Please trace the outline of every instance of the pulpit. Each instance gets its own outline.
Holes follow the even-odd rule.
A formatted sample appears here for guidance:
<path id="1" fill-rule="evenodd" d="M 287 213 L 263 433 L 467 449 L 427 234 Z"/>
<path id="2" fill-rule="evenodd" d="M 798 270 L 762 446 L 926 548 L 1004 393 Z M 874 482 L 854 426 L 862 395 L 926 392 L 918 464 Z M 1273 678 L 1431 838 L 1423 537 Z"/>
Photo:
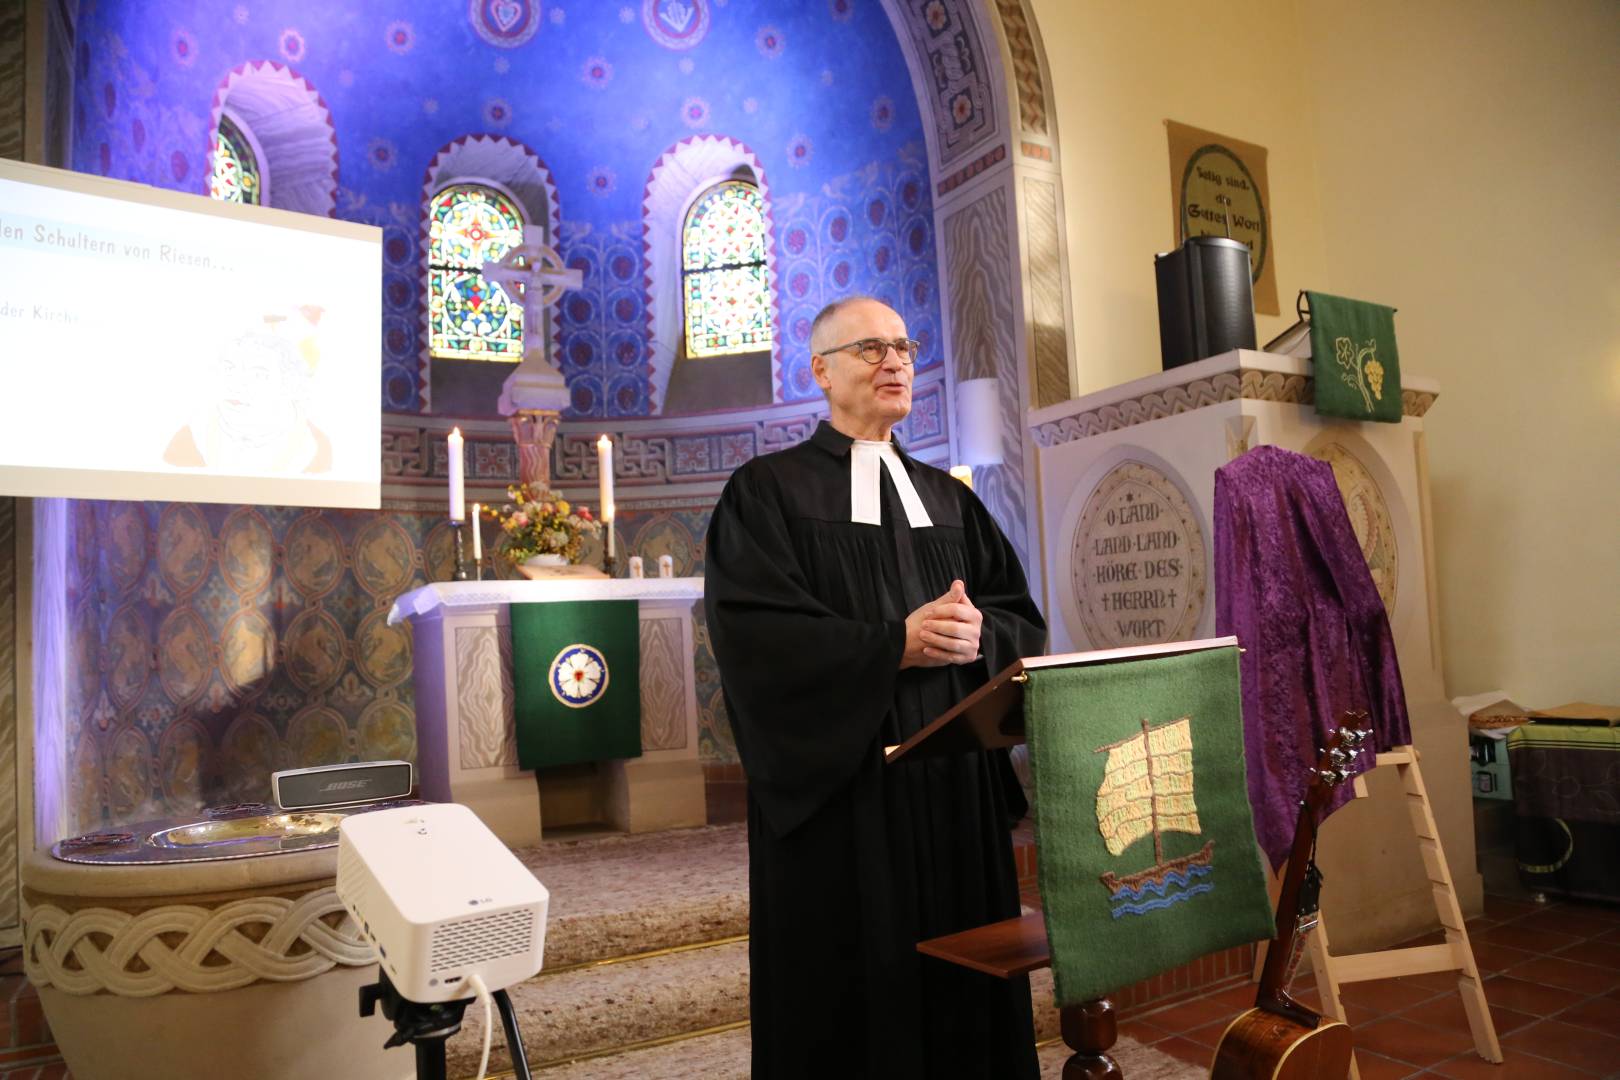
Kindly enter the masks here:
<path id="1" fill-rule="evenodd" d="M 1483 883 L 1462 854 L 1474 849 L 1465 730 L 1443 692 L 1424 428 L 1425 416 L 1440 394 L 1436 382 L 1403 372 L 1400 423 L 1347 422 L 1316 414 L 1311 361 L 1271 353 L 1236 350 L 1029 413 L 1030 432 L 1037 451 L 1048 612 L 1054 649 L 1105 649 L 1210 635 L 1215 631 L 1213 511 L 1215 470 L 1251 448 L 1268 444 L 1318 457 L 1331 465 L 1370 572 L 1385 602 L 1404 681 L 1412 727 L 1444 845 L 1458 865 L 1457 891 L 1466 913 L 1479 911 Z M 1380 797 L 1349 806 L 1325 822 L 1324 872 L 1339 885 L 1326 896 L 1326 907 L 1347 947 L 1374 944 L 1427 930 L 1431 884 L 1417 851 L 1389 840 L 1407 834 L 1406 812 L 1394 769 L 1367 778 Z M 1368 865 L 1380 866 L 1376 879 L 1363 873 Z"/>
<path id="2" fill-rule="evenodd" d="M 516 847 L 537 843 L 542 837 L 542 793 L 557 810 L 547 827 L 600 822 L 629 833 L 706 824 L 704 777 L 699 763 L 692 609 L 703 593 L 702 578 L 442 582 L 400 596 L 389 616 L 390 624 L 408 620 L 414 630 L 417 754 L 421 796 L 466 804 L 508 845 Z M 640 648 L 641 755 L 539 777 L 518 767 L 509 612 L 512 604 L 638 600 Z"/>

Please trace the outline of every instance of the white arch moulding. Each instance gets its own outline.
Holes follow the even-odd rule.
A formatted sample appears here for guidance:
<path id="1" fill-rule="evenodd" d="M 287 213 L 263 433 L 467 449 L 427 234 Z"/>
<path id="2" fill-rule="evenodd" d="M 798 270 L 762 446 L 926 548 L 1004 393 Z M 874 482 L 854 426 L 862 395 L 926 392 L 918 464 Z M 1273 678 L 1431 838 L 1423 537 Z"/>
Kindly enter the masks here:
<path id="1" fill-rule="evenodd" d="M 312 83 L 291 68 L 271 60 L 243 63 L 229 72 L 216 89 L 212 102 L 208 136 L 211 141 L 223 115 L 229 114 L 257 152 L 266 195 L 265 205 L 328 217 L 334 216 L 338 183 L 338 147 L 330 110 Z M 207 175 L 200 180 L 206 193 Z"/>
<path id="2" fill-rule="evenodd" d="M 748 146 L 727 136 L 703 135 L 686 138 L 660 154 L 649 175 L 643 195 L 643 268 L 648 328 L 649 403 L 652 415 L 660 415 L 683 332 L 682 283 L 682 237 L 686 214 L 695 199 L 715 183 L 736 178 L 746 168 L 765 203 L 766 237 L 765 265 L 772 304 L 771 380 L 773 401 L 781 401 L 781 342 L 772 197 L 762 163 Z"/>
<path id="3" fill-rule="evenodd" d="M 512 199 L 522 211 L 526 224 L 542 226 L 546 244 L 556 246 L 561 221 L 558 190 L 548 165 L 530 146 L 505 136 L 478 134 L 454 139 L 435 154 L 425 170 L 420 205 L 419 256 L 419 337 L 418 390 L 424 411 L 431 410 L 431 356 L 428 299 L 430 207 L 433 196 L 452 184 L 478 184 L 494 188 Z M 547 354 L 554 359 L 560 350 L 561 314 L 553 305 Z"/>

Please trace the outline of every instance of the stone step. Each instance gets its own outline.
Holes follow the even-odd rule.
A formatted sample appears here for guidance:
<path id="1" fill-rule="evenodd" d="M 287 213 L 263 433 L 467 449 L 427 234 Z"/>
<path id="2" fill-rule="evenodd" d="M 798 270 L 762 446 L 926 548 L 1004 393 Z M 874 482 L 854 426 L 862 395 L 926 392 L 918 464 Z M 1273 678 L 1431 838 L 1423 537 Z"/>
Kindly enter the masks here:
<path id="1" fill-rule="evenodd" d="M 747 1020 L 749 983 L 746 940 L 688 949 L 636 959 L 590 965 L 558 974 L 542 975 L 509 989 L 529 1063 L 539 1066 L 649 1041 L 677 1037 Z M 450 1076 L 474 1074 L 482 1041 L 482 1010 L 474 1005 L 467 1010 L 462 1030 L 447 1043 Z M 1052 1007 L 1051 973 L 1044 969 L 1030 976 L 1037 1040 L 1058 1035 L 1057 1013 Z M 498 1025 L 491 1055 L 491 1071 L 510 1069 L 510 1058 Z"/>
<path id="2" fill-rule="evenodd" d="M 748 965 L 746 940 L 622 962 L 594 965 L 554 975 L 542 975 L 509 989 L 529 1062 L 536 1065 L 734 1023 L 748 1019 Z M 447 1043 L 447 1059 L 451 1076 L 470 1076 L 476 1071 L 482 1038 L 482 1008 L 469 1006 L 462 1030 Z M 491 1059 L 491 1070 L 510 1068 L 498 1019 Z"/>
<path id="3" fill-rule="evenodd" d="M 548 971 L 611 958 L 739 936 L 748 933 L 746 828 L 740 824 L 636 835 L 614 834 L 575 840 L 553 840 L 514 852 L 551 893 L 544 961 Z"/>
<path id="4" fill-rule="evenodd" d="M 543 1080 L 645 1080 L 648 1076 L 668 1080 L 748 1080 L 750 1073 L 750 1030 L 747 1025 L 548 1067 L 537 1075 Z M 1130 1080 L 1204 1080 L 1207 1071 L 1122 1036 L 1112 1053 Z M 1070 1050 L 1059 1042 L 1048 1042 L 1038 1048 L 1042 1080 L 1059 1080 Z M 492 1072 L 490 1080 L 513 1080 L 513 1072 Z M 469 1072 L 462 1080 L 474 1080 Z"/>

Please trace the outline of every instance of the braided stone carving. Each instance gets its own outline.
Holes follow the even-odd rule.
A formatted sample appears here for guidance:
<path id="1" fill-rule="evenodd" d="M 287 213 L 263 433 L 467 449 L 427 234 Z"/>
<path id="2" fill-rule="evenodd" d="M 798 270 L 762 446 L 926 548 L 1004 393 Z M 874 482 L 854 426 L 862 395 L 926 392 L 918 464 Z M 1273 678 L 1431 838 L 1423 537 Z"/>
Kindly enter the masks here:
<path id="1" fill-rule="evenodd" d="M 163 906 L 133 915 L 106 908 L 87 908 L 69 913 L 51 904 L 29 905 L 25 912 L 24 964 L 30 981 L 74 995 L 108 993 L 130 997 L 150 997 L 178 990 L 196 993 L 228 991 L 262 980 L 289 982 L 312 978 L 338 966 L 365 966 L 376 962 L 375 953 L 346 913 L 335 929 L 324 918 L 344 909 L 330 885 L 295 898 L 257 897 L 235 900 L 213 908 L 190 905 Z M 262 935 L 243 932 L 254 927 L 265 928 Z"/>

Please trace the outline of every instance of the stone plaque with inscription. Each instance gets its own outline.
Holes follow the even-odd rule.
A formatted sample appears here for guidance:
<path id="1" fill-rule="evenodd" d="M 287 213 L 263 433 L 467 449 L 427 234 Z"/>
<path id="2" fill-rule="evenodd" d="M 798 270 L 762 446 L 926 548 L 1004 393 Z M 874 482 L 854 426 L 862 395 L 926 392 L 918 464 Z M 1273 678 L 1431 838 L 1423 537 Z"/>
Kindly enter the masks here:
<path id="1" fill-rule="evenodd" d="M 1074 602 L 1086 634 L 1095 649 L 1183 640 L 1191 636 L 1203 612 L 1206 596 L 1205 539 L 1200 519 L 1176 484 L 1159 469 L 1138 461 L 1125 461 L 1107 473 L 1086 500 L 1074 535 L 1070 561 Z"/>

